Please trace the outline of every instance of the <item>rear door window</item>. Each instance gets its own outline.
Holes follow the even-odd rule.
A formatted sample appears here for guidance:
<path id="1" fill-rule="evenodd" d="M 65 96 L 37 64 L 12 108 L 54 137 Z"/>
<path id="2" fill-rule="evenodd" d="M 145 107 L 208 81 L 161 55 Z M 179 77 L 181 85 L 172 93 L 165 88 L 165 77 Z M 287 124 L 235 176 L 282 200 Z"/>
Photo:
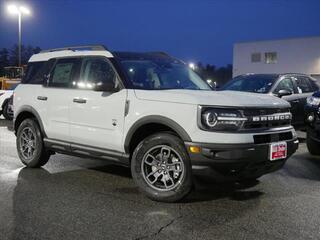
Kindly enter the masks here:
<path id="1" fill-rule="evenodd" d="M 77 58 L 67 58 L 65 59 L 58 59 L 51 73 L 49 82 L 49 86 L 56 87 L 62 87 L 66 88 L 71 87 L 73 86 L 72 82 L 74 81 L 76 77 L 79 73 L 79 67 L 81 60 Z"/>
<path id="2" fill-rule="evenodd" d="M 299 93 L 304 93 L 313 92 L 313 89 L 310 83 L 308 78 L 307 77 L 303 77 L 299 76 L 294 78 L 296 81 L 298 92 Z"/>
<path id="3" fill-rule="evenodd" d="M 308 78 L 310 84 L 312 88 L 313 92 L 316 91 L 320 90 L 319 89 L 319 82 L 318 82 L 315 80 Z"/>

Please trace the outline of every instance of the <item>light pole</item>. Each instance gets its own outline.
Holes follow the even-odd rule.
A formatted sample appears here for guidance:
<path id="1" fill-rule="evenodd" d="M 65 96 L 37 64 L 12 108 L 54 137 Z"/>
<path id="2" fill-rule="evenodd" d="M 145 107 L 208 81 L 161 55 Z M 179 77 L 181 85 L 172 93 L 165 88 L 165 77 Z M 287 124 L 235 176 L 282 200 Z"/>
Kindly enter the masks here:
<path id="1" fill-rule="evenodd" d="M 21 38 L 22 33 L 22 29 L 21 24 L 23 14 L 24 15 L 30 15 L 30 9 L 25 6 L 21 5 L 10 4 L 7 8 L 8 12 L 13 15 L 18 15 L 18 30 L 19 34 L 18 47 L 18 52 L 19 66 L 21 66 L 21 54 L 22 36 Z"/>

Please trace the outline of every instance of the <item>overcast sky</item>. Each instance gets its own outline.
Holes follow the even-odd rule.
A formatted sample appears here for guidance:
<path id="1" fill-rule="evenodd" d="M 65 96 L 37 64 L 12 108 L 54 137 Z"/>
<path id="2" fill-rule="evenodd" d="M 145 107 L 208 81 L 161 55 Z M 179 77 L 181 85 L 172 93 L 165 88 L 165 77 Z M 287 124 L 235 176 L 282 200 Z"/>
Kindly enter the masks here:
<path id="1" fill-rule="evenodd" d="M 41 47 L 42 49 L 82 44 L 99 43 L 107 45 L 111 50 L 142 51 L 165 51 L 177 57 L 187 61 L 200 61 L 221 66 L 232 62 L 232 54 L 233 44 L 237 42 L 309 36 L 320 36 L 320 0 L 28 0 L 24 1 L 32 8 L 32 16 L 23 19 L 23 43 Z M 0 27 L 0 47 L 10 47 L 17 42 L 17 19 L 7 14 L 5 5 L 8 1 L 1 0 Z"/>

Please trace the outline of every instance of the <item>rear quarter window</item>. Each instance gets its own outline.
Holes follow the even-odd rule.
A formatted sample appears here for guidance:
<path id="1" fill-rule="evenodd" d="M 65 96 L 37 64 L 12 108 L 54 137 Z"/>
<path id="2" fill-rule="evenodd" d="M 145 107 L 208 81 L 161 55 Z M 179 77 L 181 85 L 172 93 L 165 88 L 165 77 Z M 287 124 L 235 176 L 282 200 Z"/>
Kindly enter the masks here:
<path id="1" fill-rule="evenodd" d="M 44 78 L 44 77 L 50 70 L 53 64 L 53 62 L 51 61 L 41 61 L 37 62 L 29 62 L 27 68 L 26 72 L 22 80 L 22 83 L 25 84 L 43 84 Z"/>

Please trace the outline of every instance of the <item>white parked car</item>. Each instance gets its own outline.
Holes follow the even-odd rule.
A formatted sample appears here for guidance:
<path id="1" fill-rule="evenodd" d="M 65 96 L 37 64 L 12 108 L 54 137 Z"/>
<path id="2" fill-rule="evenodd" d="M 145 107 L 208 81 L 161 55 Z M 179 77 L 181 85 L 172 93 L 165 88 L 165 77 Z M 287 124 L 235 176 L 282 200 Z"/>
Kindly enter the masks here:
<path id="1" fill-rule="evenodd" d="M 280 169 L 288 158 L 296 151 L 298 144 L 296 133 L 290 123 L 291 119 L 290 106 L 285 100 L 266 95 L 228 91 L 222 92 L 212 91 L 205 81 L 182 62 L 164 53 L 139 53 L 111 52 L 99 46 L 89 46 L 49 50 L 33 55 L 29 61 L 25 78 L 15 91 L 14 100 L 14 127 L 17 138 L 17 148 L 20 159 L 28 167 L 39 167 L 45 165 L 52 154 L 57 153 L 108 160 L 130 167 L 134 180 L 144 194 L 153 199 L 159 201 L 173 202 L 181 199 L 189 193 L 192 187 L 192 174 L 196 172 L 210 174 L 218 179 L 237 181 L 257 178 L 267 173 Z"/>
<path id="2" fill-rule="evenodd" d="M 13 112 L 12 107 L 10 104 L 10 98 L 12 95 L 17 85 L 13 85 L 10 89 L 11 90 L 0 90 L 0 115 L 3 115 L 4 118 L 8 120 L 12 120 L 13 118 Z"/>

